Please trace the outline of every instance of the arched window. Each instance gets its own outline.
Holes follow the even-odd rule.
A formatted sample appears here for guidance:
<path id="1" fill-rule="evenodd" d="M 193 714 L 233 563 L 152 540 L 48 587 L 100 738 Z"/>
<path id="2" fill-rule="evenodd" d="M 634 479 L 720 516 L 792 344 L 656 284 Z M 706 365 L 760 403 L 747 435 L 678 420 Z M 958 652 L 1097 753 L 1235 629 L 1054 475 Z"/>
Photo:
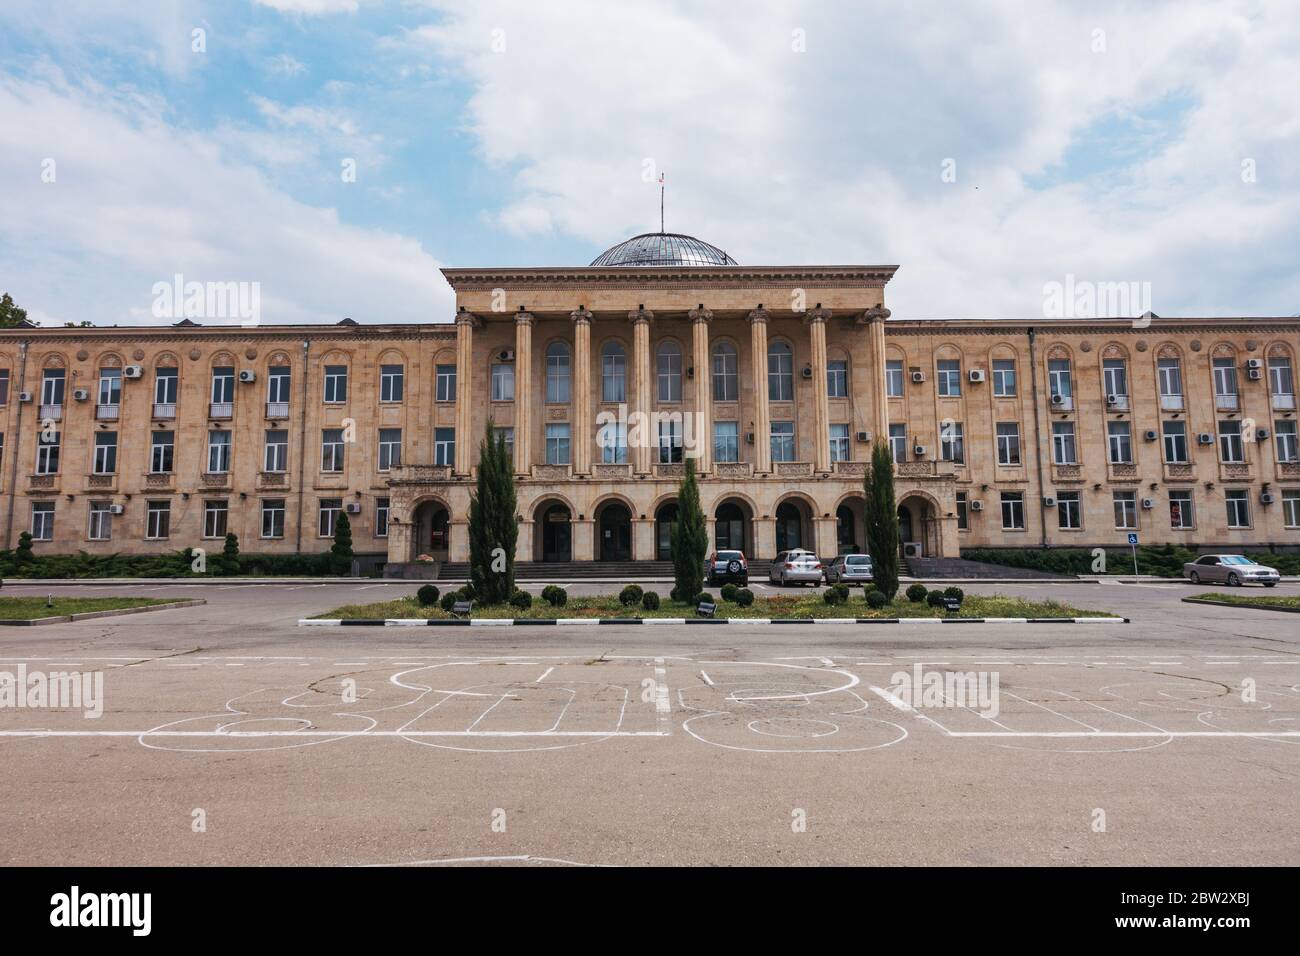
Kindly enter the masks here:
<path id="1" fill-rule="evenodd" d="M 568 403 L 570 399 L 571 375 L 570 354 L 567 345 L 561 342 L 553 342 L 546 350 L 547 384 L 546 402 L 551 403 Z"/>
<path id="2" fill-rule="evenodd" d="M 611 341 L 604 345 L 601 352 L 602 368 L 602 402 L 626 402 L 626 359 L 624 347 L 618 341 Z"/>
<path id="3" fill-rule="evenodd" d="M 718 342 L 712 349 L 713 365 L 713 400 L 719 402 L 733 402 L 738 400 L 738 369 L 736 348 L 728 342 Z"/>
<path id="4" fill-rule="evenodd" d="M 681 400 L 682 358 L 680 347 L 674 342 L 667 341 L 658 346 L 657 358 L 658 400 L 662 402 L 676 402 Z"/>
<path id="5" fill-rule="evenodd" d="M 770 401 L 793 401 L 793 353 L 789 344 L 779 341 L 775 341 L 769 344 L 768 355 L 768 384 Z"/>

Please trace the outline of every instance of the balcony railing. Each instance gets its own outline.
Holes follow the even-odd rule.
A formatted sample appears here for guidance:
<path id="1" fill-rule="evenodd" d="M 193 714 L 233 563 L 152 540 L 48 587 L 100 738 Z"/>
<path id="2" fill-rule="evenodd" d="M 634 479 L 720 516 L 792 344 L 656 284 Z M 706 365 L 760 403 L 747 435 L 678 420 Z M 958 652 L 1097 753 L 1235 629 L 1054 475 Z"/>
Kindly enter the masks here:
<path id="1" fill-rule="evenodd" d="M 153 419 L 169 420 L 176 418 L 176 403 L 155 403 L 153 406 Z"/>
<path id="2" fill-rule="evenodd" d="M 1162 410 L 1171 411 L 1181 411 L 1184 407 L 1184 400 L 1182 394 L 1162 394 L 1160 397 L 1160 406 Z"/>
<path id="3" fill-rule="evenodd" d="M 210 403 L 210 408 L 209 417 L 213 419 L 229 419 L 233 417 L 233 403 Z"/>
<path id="4" fill-rule="evenodd" d="M 1107 408 L 1112 411 L 1127 411 L 1129 407 L 1129 398 L 1127 394 L 1112 393 L 1107 395 L 1106 400 Z"/>
<path id="5" fill-rule="evenodd" d="M 102 421 L 116 421 L 119 417 L 119 406 L 115 404 L 108 405 L 104 404 L 96 405 L 96 419 Z"/>
<path id="6" fill-rule="evenodd" d="M 289 414 L 289 402 L 266 402 L 266 417 L 269 419 L 280 419 L 287 418 Z"/>
<path id="7" fill-rule="evenodd" d="M 54 404 L 44 405 L 40 405 L 40 419 L 43 420 L 61 421 L 63 416 L 63 406 Z"/>
<path id="8" fill-rule="evenodd" d="M 1235 394 L 1215 394 L 1215 405 L 1217 410 L 1236 410 L 1238 407 L 1238 396 Z"/>
<path id="9" fill-rule="evenodd" d="M 1292 410 L 1296 408 L 1295 394 L 1286 394 L 1274 393 L 1272 396 L 1272 408 L 1276 410 Z"/>

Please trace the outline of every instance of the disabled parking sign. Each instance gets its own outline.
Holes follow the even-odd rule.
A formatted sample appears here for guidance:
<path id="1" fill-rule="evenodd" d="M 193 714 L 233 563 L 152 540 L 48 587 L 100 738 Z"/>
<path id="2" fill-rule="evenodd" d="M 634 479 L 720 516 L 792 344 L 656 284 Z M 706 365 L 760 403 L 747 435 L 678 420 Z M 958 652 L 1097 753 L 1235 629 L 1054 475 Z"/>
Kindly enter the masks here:
<path id="1" fill-rule="evenodd" d="M 1138 534 L 1130 532 L 1127 537 L 1128 543 L 1132 546 L 1138 544 Z"/>

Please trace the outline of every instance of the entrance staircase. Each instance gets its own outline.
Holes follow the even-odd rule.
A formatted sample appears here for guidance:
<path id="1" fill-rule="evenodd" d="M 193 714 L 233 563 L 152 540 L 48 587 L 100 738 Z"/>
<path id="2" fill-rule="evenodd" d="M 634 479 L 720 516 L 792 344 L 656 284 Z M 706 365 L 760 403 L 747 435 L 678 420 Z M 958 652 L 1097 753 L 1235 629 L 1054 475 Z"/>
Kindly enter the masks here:
<path id="1" fill-rule="evenodd" d="M 648 578 L 673 578 L 673 566 L 671 561 L 623 561 L 537 562 L 515 563 L 516 581 L 573 582 L 588 580 L 611 580 L 631 582 Z M 468 578 L 469 563 L 450 563 L 441 564 L 438 573 L 438 580 L 462 580 Z M 765 580 L 771 561 L 749 561 L 749 576 L 751 581 Z"/>

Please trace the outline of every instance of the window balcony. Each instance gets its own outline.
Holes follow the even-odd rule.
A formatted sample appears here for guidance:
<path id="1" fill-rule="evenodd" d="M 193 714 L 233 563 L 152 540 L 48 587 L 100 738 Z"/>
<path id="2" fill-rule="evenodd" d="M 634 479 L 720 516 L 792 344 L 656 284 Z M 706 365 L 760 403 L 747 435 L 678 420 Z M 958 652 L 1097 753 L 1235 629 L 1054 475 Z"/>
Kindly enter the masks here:
<path id="1" fill-rule="evenodd" d="M 1049 397 L 1049 406 L 1052 411 L 1071 411 L 1073 408 L 1073 401 L 1072 396 L 1054 394 Z"/>
<path id="2" fill-rule="evenodd" d="M 271 419 L 283 419 L 289 416 L 289 402 L 266 402 L 266 418 Z"/>
<path id="3" fill-rule="evenodd" d="M 86 490 L 89 492 L 99 491 L 104 492 L 115 492 L 117 485 L 117 474 L 101 474 L 95 473 L 86 476 Z"/>
<path id="4" fill-rule="evenodd" d="M 119 405 L 114 404 L 110 405 L 101 404 L 96 406 L 96 420 L 103 421 L 116 421 L 119 417 Z"/>
<path id="5" fill-rule="evenodd" d="M 1237 410 L 1239 406 L 1238 397 L 1236 394 L 1215 394 L 1215 405 L 1217 410 L 1233 411 Z"/>
<path id="6" fill-rule="evenodd" d="M 229 487 L 231 480 L 231 476 L 229 472 L 203 472 L 200 477 L 201 482 L 205 489 L 220 488 Z"/>
<path id="7" fill-rule="evenodd" d="M 1166 482 L 1195 481 L 1195 466 L 1189 462 L 1163 462 L 1163 477 Z"/>
<path id="8" fill-rule="evenodd" d="M 176 404 L 172 403 L 168 404 L 164 403 L 155 403 L 153 406 L 153 418 L 159 420 L 172 420 L 176 418 Z"/>
<path id="9" fill-rule="evenodd" d="M 1106 395 L 1106 405 L 1108 411 L 1117 412 L 1126 412 L 1129 408 L 1129 397 L 1127 394 L 1111 393 Z"/>
<path id="10" fill-rule="evenodd" d="M 229 419 L 233 418 L 233 403 L 210 403 L 209 417 L 212 419 Z"/>
<path id="11" fill-rule="evenodd" d="M 1219 467 L 1220 473 L 1220 481 L 1225 482 L 1249 482 L 1254 480 L 1253 466 L 1249 463 L 1243 462 L 1221 462 Z"/>
<path id="12" fill-rule="evenodd" d="M 63 406 L 60 404 L 44 404 L 40 406 L 40 420 L 61 421 L 63 416 Z"/>
<path id="13" fill-rule="evenodd" d="M 1272 408 L 1275 410 L 1294 410 L 1296 406 L 1295 394 L 1286 394 L 1274 393 L 1272 396 Z"/>
<path id="14" fill-rule="evenodd" d="M 257 485 L 259 489 L 279 489 L 288 488 L 290 483 L 288 473 L 283 471 L 271 472 L 263 471 L 258 474 L 257 481 Z"/>
<path id="15" fill-rule="evenodd" d="M 144 479 L 144 486 L 146 490 L 162 490 L 171 489 L 174 485 L 174 474 L 170 472 L 154 472 L 145 474 Z"/>
<path id="16" fill-rule="evenodd" d="M 1184 400 L 1182 394 L 1162 394 L 1160 397 L 1160 406 L 1162 410 L 1169 411 L 1181 411 L 1184 407 Z"/>
<path id="17" fill-rule="evenodd" d="M 1112 482 L 1131 482 L 1140 480 L 1137 465 L 1131 462 L 1108 462 L 1108 479 Z"/>

